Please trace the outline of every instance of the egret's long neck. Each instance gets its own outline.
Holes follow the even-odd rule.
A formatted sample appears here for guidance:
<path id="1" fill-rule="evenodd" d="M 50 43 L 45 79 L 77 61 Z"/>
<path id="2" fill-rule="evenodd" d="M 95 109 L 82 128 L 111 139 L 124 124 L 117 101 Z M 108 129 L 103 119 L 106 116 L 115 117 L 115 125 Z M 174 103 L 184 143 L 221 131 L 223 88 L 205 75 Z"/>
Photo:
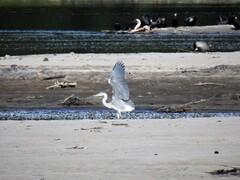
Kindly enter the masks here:
<path id="1" fill-rule="evenodd" d="M 106 107 L 111 109 L 113 107 L 110 105 L 111 104 L 106 102 L 108 97 L 106 93 L 104 93 L 103 96 L 102 102 L 105 107 L 106 105 Z"/>
<path id="2" fill-rule="evenodd" d="M 136 18 L 137 24 L 134 29 L 134 30 L 138 29 L 141 25 L 141 22 L 138 18 L 137 20 Z"/>

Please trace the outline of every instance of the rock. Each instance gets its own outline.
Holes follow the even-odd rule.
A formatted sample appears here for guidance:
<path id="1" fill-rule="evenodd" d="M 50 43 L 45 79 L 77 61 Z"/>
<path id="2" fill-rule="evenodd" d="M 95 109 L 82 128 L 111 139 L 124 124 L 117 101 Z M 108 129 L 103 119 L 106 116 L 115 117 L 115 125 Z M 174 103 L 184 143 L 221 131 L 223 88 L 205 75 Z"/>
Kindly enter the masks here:
<path id="1" fill-rule="evenodd" d="M 43 60 L 43 62 L 49 61 L 49 60 L 46 56 Z"/>

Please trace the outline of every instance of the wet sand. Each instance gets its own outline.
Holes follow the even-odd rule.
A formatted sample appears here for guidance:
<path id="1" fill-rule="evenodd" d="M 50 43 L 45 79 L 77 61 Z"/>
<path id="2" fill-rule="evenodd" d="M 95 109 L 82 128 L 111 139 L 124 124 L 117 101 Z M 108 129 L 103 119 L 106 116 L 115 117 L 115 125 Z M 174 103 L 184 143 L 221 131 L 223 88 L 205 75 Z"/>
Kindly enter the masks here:
<path id="1" fill-rule="evenodd" d="M 122 60 L 126 66 L 126 76 L 129 86 L 131 94 L 131 98 L 135 103 L 137 109 L 153 109 L 163 111 L 175 111 L 204 112 L 213 112 L 236 111 L 240 111 L 240 64 L 239 62 L 240 52 L 231 52 L 221 53 L 215 52 L 213 53 L 154 53 L 110 54 L 77 54 L 73 53 L 63 54 L 50 54 L 19 56 L 10 56 L 0 57 L 0 72 L 1 76 L 0 101 L 0 108 L 3 110 L 11 109 L 46 108 L 60 108 L 65 106 L 60 105 L 63 100 L 73 94 L 84 101 L 78 106 L 72 106 L 81 108 L 85 107 L 96 108 L 102 107 L 101 100 L 92 96 L 101 91 L 111 94 L 110 86 L 106 83 L 113 66 L 117 60 Z M 76 82 L 78 86 L 65 88 L 45 89 L 58 82 Z M 42 79 L 55 76 L 63 76 L 64 78 L 45 80 Z"/>
<path id="2" fill-rule="evenodd" d="M 226 166 L 240 167 L 240 162 L 238 157 L 240 156 L 240 117 L 231 118 L 223 118 L 179 119 L 170 120 L 166 119 L 160 120 L 146 120 L 96 121 L 92 120 L 74 121 L 0 121 L 0 165 L 1 179 L 92 179 L 136 179 L 140 180 L 147 179 L 214 179 L 218 178 L 205 172 L 213 171 L 219 169 L 232 169 Z M 234 176 L 225 176 L 229 179 L 234 179 Z"/>

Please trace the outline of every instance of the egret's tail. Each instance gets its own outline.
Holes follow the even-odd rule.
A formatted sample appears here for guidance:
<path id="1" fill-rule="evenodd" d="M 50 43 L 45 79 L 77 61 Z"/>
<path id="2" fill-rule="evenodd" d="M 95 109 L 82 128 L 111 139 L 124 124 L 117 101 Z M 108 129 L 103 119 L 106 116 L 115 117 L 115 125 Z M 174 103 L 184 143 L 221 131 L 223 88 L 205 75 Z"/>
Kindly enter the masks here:
<path id="1" fill-rule="evenodd" d="M 135 110 L 135 105 L 130 99 L 127 103 L 128 107 L 127 105 L 127 111 L 131 111 Z"/>

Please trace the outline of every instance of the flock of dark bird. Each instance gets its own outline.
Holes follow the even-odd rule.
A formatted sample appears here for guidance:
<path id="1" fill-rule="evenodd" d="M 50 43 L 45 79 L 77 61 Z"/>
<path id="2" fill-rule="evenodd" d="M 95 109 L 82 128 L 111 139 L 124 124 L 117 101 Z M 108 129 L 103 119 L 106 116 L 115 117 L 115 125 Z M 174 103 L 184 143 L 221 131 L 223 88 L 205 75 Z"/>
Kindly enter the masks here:
<path id="1" fill-rule="evenodd" d="M 166 18 L 164 17 L 160 17 L 155 21 L 152 20 L 149 15 L 145 14 L 140 18 L 135 19 L 126 25 L 125 31 L 126 30 L 135 30 L 141 27 L 148 26 L 151 28 L 149 29 L 160 28 L 166 28 L 167 26 Z M 220 16 L 218 19 L 218 23 L 219 25 L 224 24 L 229 24 L 234 26 L 236 30 L 239 30 L 240 28 L 240 23 L 236 15 L 232 14 L 228 17 L 223 16 L 225 17 Z M 184 19 L 184 26 L 195 26 L 197 21 L 197 17 L 195 16 L 191 16 Z M 172 27 L 176 28 L 179 26 L 179 22 L 177 13 L 174 13 L 172 20 Z M 120 24 L 119 23 L 115 23 L 114 26 L 116 31 L 122 30 L 122 28 Z"/>
<path id="2" fill-rule="evenodd" d="M 135 19 L 129 23 L 127 25 L 125 29 L 127 31 L 136 30 L 139 28 L 146 26 L 150 27 L 150 29 L 159 28 L 166 28 L 167 26 L 166 18 L 162 17 L 160 17 L 155 21 L 152 20 L 149 15 L 144 14 L 140 19 Z M 228 24 L 234 26 L 235 30 L 239 30 L 240 28 L 240 23 L 236 15 L 232 14 L 228 17 L 225 17 L 219 16 L 218 21 L 218 25 Z M 193 43 L 193 49 L 196 51 L 203 51 L 205 52 L 210 51 L 212 50 L 212 46 L 207 43 L 203 41 L 198 41 Z M 195 26 L 197 21 L 197 17 L 195 16 L 189 16 L 191 17 L 187 17 L 184 21 L 184 26 L 188 26 L 190 27 Z M 179 26 L 179 22 L 177 13 L 174 13 L 172 20 L 172 26 L 170 26 L 176 28 Z M 115 23 L 114 26 L 116 31 L 119 31 L 123 29 L 119 23 Z"/>
<path id="3" fill-rule="evenodd" d="M 133 30 L 137 29 L 141 27 L 148 26 L 151 28 L 149 29 L 160 28 L 166 28 L 167 26 L 166 18 L 164 17 L 160 17 L 155 20 L 157 21 L 153 21 L 150 17 L 149 15 L 144 14 L 141 18 L 137 19 L 135 19 L 129 23 L 128 22 L 126 29 L 124 30 Z M 196 16 L 191 16 L 187 18 L 186 18 L 184 22 L 184 26 L 195 26 L 196 24 L 197 19 Z M 173 27 L 177 28 L 179 23 L 178 22 L 178 17 L 177 13 L 174 13 L 172 20 L 172 27 Z M 121 26 L 119 23 L 115 23 L 114 26 L 116 31 L 117 31 L 121 30 Z"/>

